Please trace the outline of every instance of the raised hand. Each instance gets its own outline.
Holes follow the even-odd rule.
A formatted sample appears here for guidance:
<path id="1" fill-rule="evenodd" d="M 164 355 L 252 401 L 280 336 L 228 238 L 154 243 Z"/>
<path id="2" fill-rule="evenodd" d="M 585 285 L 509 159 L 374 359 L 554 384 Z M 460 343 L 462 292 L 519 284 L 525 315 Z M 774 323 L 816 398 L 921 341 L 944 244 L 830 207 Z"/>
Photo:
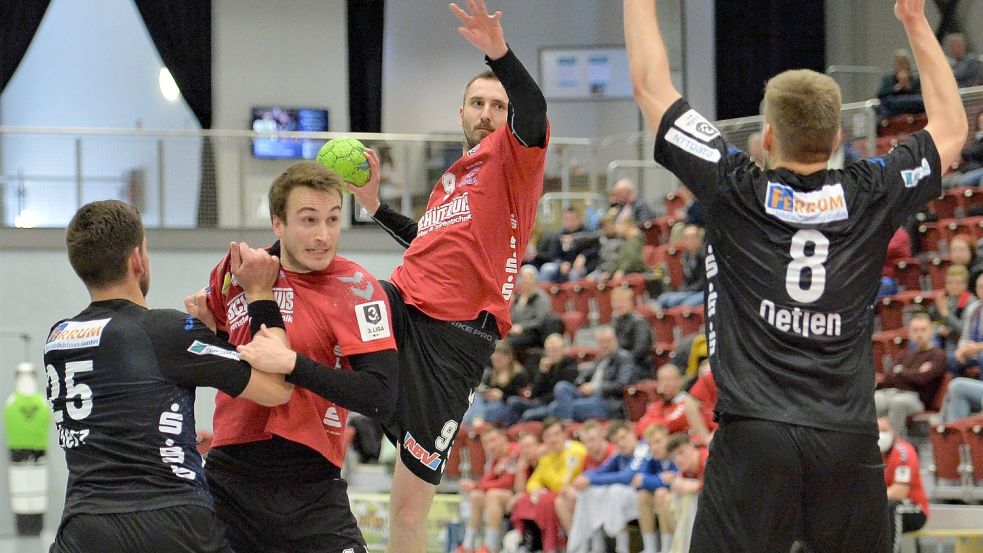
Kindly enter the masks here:
<path id="1" fill-rule="evenodd" d="M 925 0 L 896 0 L 895 5 L 895 14 L 898 20 L 904 23 L 916 20 L 925 16 Z"/>
<path id="2" fill-rule="evenodd" d="M 449 8 L 461 22 L 463 26 L 458 28 L 458 32 L 473 45 L 493 60 L 499 59 L 507 53 L 508 49 L 500 22 L 502 13 L 498 11 L 489 16 L 484 0 L 467 0 L 468 7 L 471 12 L 471 16 L 455 3 L 449 4 Z"/>
<path id="3" fill-rule="evenodd" d="M 355 199 L 370 215 L 374 215 L 380 206 L 379 192 L 381 177 L 381 164 L 377 153 L 371 149 L 366 149 L 364 153 L 368 162 L 370 170 L 370 178 L 365 184 L 359 187 L 345 181 L 345 185 Z"/>
<path id="4" fill-rule="evenodd" d="M 217 326 L 215 318 L 207 306 L 206 297 L 206 289 L 202 289 L 197 292 L 184 298 L 184 304 L 186 312 L 191 316 L 196 318 L 208 327 L 212 332 L 216 331 Z"/>
<path id="5" fill-rule="evenodd" d="M 251 248 L 245 243 L 233 243 L 231 247 L 231 269 L 238 285 L 242 287 L 250 301 L 257 299 L 272 299 L 272 288 L 279 274 L 280 267 L 279 260 L 276 256 L 272 256 L 264 249 Z"/>

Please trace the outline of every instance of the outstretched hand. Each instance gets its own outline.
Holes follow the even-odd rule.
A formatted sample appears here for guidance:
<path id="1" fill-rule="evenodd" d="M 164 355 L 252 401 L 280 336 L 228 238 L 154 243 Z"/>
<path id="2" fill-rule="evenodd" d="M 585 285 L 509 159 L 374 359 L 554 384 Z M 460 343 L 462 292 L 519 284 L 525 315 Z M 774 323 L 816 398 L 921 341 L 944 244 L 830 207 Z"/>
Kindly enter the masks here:
<path id="1" fill-rule="evenodd" d="M 907 23 L 925 17 L 925 0 L 896 0 L 895 5 L 895 15 L 900 22 Z"/>
<path id="2" fill-rule="evenodd" d="M 502 57 L 507 53 L 508 49 L 500 22 L 502 13 L 498 11 L 489 16 L 484 0 L 467 0 L 468 7 L 471 12 L 471 16 L 455 3 L 448 4 L 451 10 L 464 25 L 458 28 L 458 32 L 473 45 L 482 51 L 492 60 L 496 60 Z"/>
<path id="3" fill-rule="evenodd" d="M 206 289 L 202 289 L 197 292 L 184 298 L 184 304 L 186 312 L 191 316 L 196 318 L 208 327 L 212 332 L 216 331 L 217 326 L 215 318 L 207 306 L 206 295 Z"/>

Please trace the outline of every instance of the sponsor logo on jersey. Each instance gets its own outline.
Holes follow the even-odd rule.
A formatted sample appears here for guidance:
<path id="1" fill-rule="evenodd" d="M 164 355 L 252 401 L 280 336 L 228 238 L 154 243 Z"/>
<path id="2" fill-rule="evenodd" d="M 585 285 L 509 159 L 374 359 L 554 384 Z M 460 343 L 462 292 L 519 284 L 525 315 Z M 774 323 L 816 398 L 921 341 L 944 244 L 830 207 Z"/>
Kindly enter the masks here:
<path id="1" fill-rule="evenodd" d="M 326 426 L 334 428 L 341 428 L 343 425 L 340 417 L 338 411 L 337 407 L 331 405 L 326 411 L 325 415 L 322 420 L 322 423 Z"/>
<path id="2" fill-rule="evenodd" d="M 355 312 L 362 341 L 364 342 L 391 337 L 391 332 L 389 327 L 388 314 L 386 304 L 381 300 L 355 305 Z"/>
<path id="3" fill-rule="evenodd" d="M 235 330 L 247 323 L 249 321 L 248 312 L 248 303 L 243 292 L 239 292 L 229 303 L 227 309 L 227 325 L 230 332 Z M 293 323 L 292 317 L 294 309 L 294 292 L 292 288 L 273 288 L 274 299 L 277 303 L 281 313 L 281 316 L 285 323 Z"/>
<path id="4" fill-rule="evenodd" d="M 675 120 L 674 125 L 701 140 L 708 142 L 720 136 L 719 132 L 711 123 L 695 110 L 691 109 Z"/>
<path id="5" fill-rule="evenodd" d="M 404 435 L 403 448 L 406 450 L 415 458 L 421 461 L 422 464 L 433 471 L 438 471 L 441 464 L 441 459 L 438 452 L 430 452 L 418 443 L 408 431 Z"/>
<path id="6" fill-rule="evenodd" d="M 716 163 L 720 161 L 721 157 L 721 152 L 715 148 L 709 146 L 690 137 L 674 128 L 670 128 L 665 137 L 666 141 L 681 149 L 689 154 L 712 163 Z"/>
<path id="7" fill-rule="evenodd" d="M 433 207 L 427 211 L 420 220 L 418 224 L 418 231 L 417 236 L 421 237 L 433 231 L 460 223 L 470 221 L 472 218 L 469 202 L 469 197 L 467 191 L 463 194 L 453 199 L 448 203 Z"/>
<path id="8" fill-rule="evenodd" d="M 843 189 L 841 184 L 823 186 L 820 190 L 809 192 L 797 191 L 790 187 L 779 183 L 769 182 L 766 192 L 765 207 L 767 213 L 781 220 L 792 223 L 818 224 L 847 219 L 849 215 Z"/>
<path id="9" fill-rule="evenodd" d="M 900 171 L 904 184 L 905 188 L 910 188 L 914 187 L 922 180 L 932 174 L 930 165 L 926 158 L 922 158 L 921 165 L 913 169 Z"/>
<path id="10" fill-rule="evenodd" d="M 240 358 L 238 352 L 230 350 L 213 345 L 207 344 L 197 340 L 195 340 L 187 350 L 187 351 L 196 355 L 212 355 L 238 361 Z"/>
<path id="11" fill-rule="evenodd" d="M 481 144 L 480 142 L 467 151 L 467 156 L 470 157 L 474 156 L 479 150 Z"/>
<path id="12" fill-rule="evenodd" d="M 99 346 L 104 328 L 112 318 L 87 321 L 66 321 L 54 328 L 48 338 L 44 349 L 45 353 L 55 350 L 78 349 Z"/>
<path id="13" fill-rule="evenodd" d="M 450 194 L 454 190 L 456 182 L 456 176 L 451 173 L 444 173 L 441 178 L 441 183 L 445 194 Z"/>
<path id="14" fill-rule="evenodd" d="M 783 332 L 799 335 L 807 338 L 813 336 L 840 336 L 842 331 L 842 323 L 841 316 L 837 313 L 823 313 L 804 310 L 797 307 L 790 309 L 779 306 L 769 300 L 762 300 L 759 310 L 759 316 L 774 327 Z"/>

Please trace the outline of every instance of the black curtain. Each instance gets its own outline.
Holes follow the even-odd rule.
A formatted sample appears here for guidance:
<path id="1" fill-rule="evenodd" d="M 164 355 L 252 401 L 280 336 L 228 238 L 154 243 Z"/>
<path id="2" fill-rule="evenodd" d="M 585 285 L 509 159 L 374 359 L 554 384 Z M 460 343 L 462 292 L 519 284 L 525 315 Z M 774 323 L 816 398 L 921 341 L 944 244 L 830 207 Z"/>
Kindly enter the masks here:
<path id="1" fill-rule="evenodd" d="M 158 0 L 133 0 L 164 63 L 172 75 L 182 94 L 204 130 L 212 127 L 212 49 L 211 0 L 185 0 L 181 2 L 162 2 Z M 197 219 L 198 227 L 217 227 L 217 192 L 214 167 L 214 153 L 210 138 L 203 139 L 201 155 L 201 176 Z"/>
<path id="2" fill-rule="evenodd" d="M 348 63 L 349 81 L 349 108 L 350 130 L 354 132 L 382 132 L 382 71 L 385 0 L 347 0 Z"/>
<path id="3" fill-rule="evenodd" d="M 792 2 L 785 0 L 717 0 L 715 4 L 716 30 L 716 62 L 717 118 L 722 119 L 758 115 L 766 81 L 773 76 L 787 69 L 810 69 L 820 72 L 825 72 L 825 32 L 824 1 Z"/>
<path id="4" fill-rule="evenodd" d="M 33 38 L 49 4 L 49 0 L 1 0 L 0 5 L 0 94 L 5 89 L 24 56 Z"/>

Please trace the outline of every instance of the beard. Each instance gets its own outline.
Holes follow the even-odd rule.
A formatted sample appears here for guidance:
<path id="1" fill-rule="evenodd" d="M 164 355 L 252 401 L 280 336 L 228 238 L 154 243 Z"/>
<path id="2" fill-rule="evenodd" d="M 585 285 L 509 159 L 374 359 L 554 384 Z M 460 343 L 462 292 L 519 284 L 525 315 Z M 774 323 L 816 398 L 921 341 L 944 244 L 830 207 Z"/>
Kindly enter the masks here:
<path id="1" fill-rule="evenodd" d="M 479 135 L 479 131 L 483 130 L 489 132 L 485 136 L 489 135 L 495 130 L 490 127 L 478 125 L 464 133 L 465 142 L 467 146 L 467 151 L 477 146 L 484 137 Z"/>

